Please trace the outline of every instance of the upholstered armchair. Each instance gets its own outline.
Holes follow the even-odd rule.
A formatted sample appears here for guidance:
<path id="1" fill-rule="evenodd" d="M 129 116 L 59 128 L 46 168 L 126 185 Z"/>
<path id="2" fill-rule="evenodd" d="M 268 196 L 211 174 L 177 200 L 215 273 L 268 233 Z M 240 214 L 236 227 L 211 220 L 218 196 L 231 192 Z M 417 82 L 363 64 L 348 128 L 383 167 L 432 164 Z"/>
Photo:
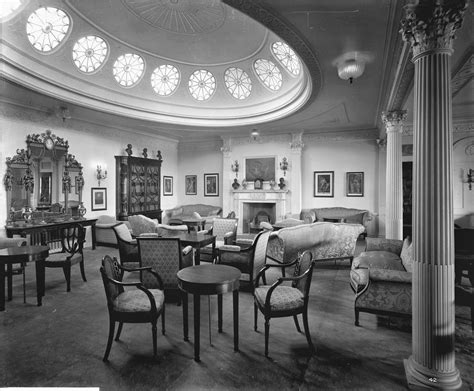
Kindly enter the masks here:
<path id="1" fill-rule="evenodd" d="M 115 216 L 103 215 L 98 217 L 95 228 L 96 232 L 96 245 L 112 247 L 117 247 L 117 240 L 114 232 L 112 228 L 115 224 L 116 225 L 121 222 L 121 221 L 116 220 Z M 130 228 L 128 221 L 122 221 L 126 225 Z"/>
<path id="2" fill-rule="evenodd" d="M 200 261 L 213 262 L 218 254 L 218 250 L 221 246 L 234 243 L 236 239 L 237 231 L 237 227 L 238 219 L 215 218 L 213 221 L 213 224 L 211 228 L 200 232 L 204 233 L 208 233 L 216 236 L 215 249 L 215 253 L 212 252 L 212 245 L 205 246 L 201 250 L 200 257 Z"/>
<path id="3" fill-rule="evenodd" d="M 241 279 L 249 278 L 247 279 L 253 289 L 255 285 L 255 280 L 258 273 L 265 264 L 268 241 L 271 231 L 265 230 L 257 234 L 253 242 L 250 246 L 246 245 L 241 246 L 237 245 L 224 245 L 219 248 L 219 255 L 217 259 L 217 263 L 223 264 L 235 267 L 241 271 L 242 275 Z"/>
<path id="4" fill-rule="evenodd" d="M 127 226 L 122 223 L 120 223 L 112 227 L 112 228 L 116 236 L 119 252 L 120 262 L 122 267 L 131 268 L 135 268 L 140 266 L 140 259 L 138 251 L 138 245 L 136 239 L 133 238 Z"/>
<path id="5" fill-rule="evenodd" d="M 134 237 L 137 237 L 143 234 L 152 233 L 156 233 L 160 236 L 169 236 L 178 233 L 183 232 L 187 232 L 187 225 L 171 225 L 158 223 L 157 219 L 152 219 L 147 217 L 143 215 L 134 215 L 129 217 L 129 223 Z"/>
<path id="6" fill-rule="evenodd" d="M 115 339 L 118 342 L 123 327 L 123 323 L 151 323 L 152 327 L 153 345 L 154 356 L 156 356 L 157 350 L 157 321 L 160 315 L 162 316 L 162 334 L 165 334 L 165 304 L 164 299 L 163 284 L 159 275 L 149 267 L 129 269 L 125 270 L 119 264 L 116 258 L 110 258 L 107 254 L 102 261 L 102 266 L 100 270 L 105 291 L 109 316 L 109 331 L 108 340 L 104 356 L 102 361 L 108 361 L 108 357 L 111 349 L 115 327 L 115 323 L 119 321 L 119 325 Z M 122 277 L 125 271 L 145 273 L 149 275 L 145 281 L 137 282 L 123 282 Z"/>
<path id="7" fill-rule="evenodd" d="M 404 241 L 391 239 L 367 238 L 367 249 L 354 259 L 350 276 L 350 284 L 356 295 L 354 304 L 355 318 L 355 325 L 359 327 L 359 313 L 364 312 L 392 316 L 411 317 L 412 311 L 412 278 L 413 248 L 411 240 L 407 237 Z"/>
<path id="8" fill-rule="evenodd" d="M 151 236 L 141 236 L 137 238 L 140 258 L 142 267 L 150 267 L 159 274 L 163 282 L 163 288 L 166 293 L 170 291 L 179 292 L 176 273 L 183 268 L 193 265 L 193 254 L 191 245 L 184 248 L 183 249 L 179 238 L 169 238 L 155 237 Z M 142 281 L 146 282 L 150 276 L 146 274 L 142 276 Z"/>

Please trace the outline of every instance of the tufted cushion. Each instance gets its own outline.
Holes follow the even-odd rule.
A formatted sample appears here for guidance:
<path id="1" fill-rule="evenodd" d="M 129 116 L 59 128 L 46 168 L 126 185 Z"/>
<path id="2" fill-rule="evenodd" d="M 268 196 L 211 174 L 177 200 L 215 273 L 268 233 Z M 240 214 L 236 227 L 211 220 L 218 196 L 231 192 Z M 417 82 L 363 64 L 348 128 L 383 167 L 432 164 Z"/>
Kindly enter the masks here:
<path id="1" fill-rule="evenodd" d="M 400 256 L 402 263 L 405 268 L 406 271 L 411 273 L 413 268 L 413 247 L 412 243 L 408 238 L 404 240 L 402 250 Z"/>
<path id="2" fill-rule="evenodd" d="M 146 294 L 142 291 L 138 289 L 134 289 L 132 290 L 128 290 L 124 292 L 117 296 L 113 302 L 113 307 L 115 311 L 124 312 L 147 312 L 151 310 L 150 302 Z M 157 310 L 163 307 L 164 301 L 164 296 L 163 291 L 156 289 L 149 289 L 155 299 Z"/>
<path id="3" fill-rule="evenodd" d="M 299 289 L 289 286 L 285 286 L 279 285 L 272 293 L 270 303 L 270 307 L 272 312 L 277 312 L 282 311 L 291 310 L 303 307 L 304 303 L 304 299 L 303 294 Z M 272 287 L 267 285 L 268 286 L 260 286 L 256 288 L 254 294 L 256 299 L 261 306 L 264 306 L 268 290 Z"/>
<path id="4" fill-rule="evenodd" d="M 353 269 L 362 268 L 375 268 L 384 269 L 401 270 L 405 270 L 402 264 L 399 256 L 391 252 L 387 251 L 369 251 L 362 253 L 357 257 L 353 260 L 352 267 Z"/>

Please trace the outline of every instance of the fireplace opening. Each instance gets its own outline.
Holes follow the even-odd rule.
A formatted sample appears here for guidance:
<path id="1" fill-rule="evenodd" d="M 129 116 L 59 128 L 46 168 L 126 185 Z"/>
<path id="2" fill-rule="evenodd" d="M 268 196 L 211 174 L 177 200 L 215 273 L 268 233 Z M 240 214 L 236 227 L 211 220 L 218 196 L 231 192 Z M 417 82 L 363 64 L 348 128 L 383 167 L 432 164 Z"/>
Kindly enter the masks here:
<path id="1" fill-rule="evenodd" d="M 243 203 L 242 226 L 242 233 L 251 233 L 259 231 L 259 226 L 260 222 L 265 221 L 269 222 L 271 224 L 275 224 L 276 214 L 276 203 Z"/>

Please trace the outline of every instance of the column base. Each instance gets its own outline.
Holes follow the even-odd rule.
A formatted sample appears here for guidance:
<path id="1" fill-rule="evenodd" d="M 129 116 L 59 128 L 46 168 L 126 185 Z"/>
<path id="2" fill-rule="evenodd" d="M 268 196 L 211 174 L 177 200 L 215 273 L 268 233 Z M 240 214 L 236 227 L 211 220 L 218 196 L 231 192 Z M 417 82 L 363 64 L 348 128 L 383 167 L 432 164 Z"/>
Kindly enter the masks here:
<path id="1" fill-rule="evenodd" d="M 403 360 L 404 362 L 405 372 L 408 385 L 410 389 L 424 389 L 428 388 L 432 389 L 453 390 L 458 389 L 462 386 L 462 381 L 459 370 L 455 368 L 453 372 L 447 373 L 438 372 L 425 367 L 415 362 L 412 355 L 407 359 Z"/>

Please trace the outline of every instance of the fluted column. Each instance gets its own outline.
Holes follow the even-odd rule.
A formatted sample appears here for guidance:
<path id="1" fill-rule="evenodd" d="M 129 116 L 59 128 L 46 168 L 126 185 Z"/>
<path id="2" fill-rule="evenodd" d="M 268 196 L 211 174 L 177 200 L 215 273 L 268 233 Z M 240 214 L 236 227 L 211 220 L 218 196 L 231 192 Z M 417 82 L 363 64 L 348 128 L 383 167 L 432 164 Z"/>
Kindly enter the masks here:
<path id="1" fill-rule="evenodd" d="M 302 151 L 304 144 L 302 140 L 303 132 L 298 132 L 296 133 L 292 133 L 292 140 L 290 144 L 291 152 L 291 158 L 290 162 L 291 166 L 291 182 L 289 188 L 291 191 L 291 213 L 295 214 L 300 212 L 302 208 Z"/>
<path id="2" fill-rule="evenodd" d="M 414 249 L 412 315 L 413 313 L 412 355 L 404 362 L 408 384 L 443 389 L 455 389 L 461 387 L 461 376 L 455 364 L 454 341 L 455 334 L 453 208 L 452 199 L 453 186 L 452 177 L 452 117 L 450 57 L 455 30 L 460 27 L 466 1 L 455 1 L 441 5 L 434 1 L 424 1 L 406 8 L 406 15 L 402 23 L 403 38 L 411 44 L 413 51 L 413 61 L 415 65 L 414 90 L 414 186 L 413 241 Z"/>
<path id="3" fill-rule="evenodd" d="M 403 239 L 403 202 L 402 167 L 402 131 L 403 122 L 406 118 L 406 110 L 397 110 L 382 113 L 382 119 L 386 127 L 387 138 L 386 145 L 387 156 L 386 169 L 386 239 Z"/>
<path id="4" fill-rule="evenodd" d="M 231 212 L 233 207 L 232 202 L 232 194 L 231 194 L 233 178 L 233 174 L 231 170 L 231 163 L 232 165 L 231 156 L 231 141 L 230 137 L 222 137 L 223 141 L 223 145 L 221 148 L 221 152 L 223 153 L 222 188 L 223 212 L 224 217 L 230 212 Z"/>

